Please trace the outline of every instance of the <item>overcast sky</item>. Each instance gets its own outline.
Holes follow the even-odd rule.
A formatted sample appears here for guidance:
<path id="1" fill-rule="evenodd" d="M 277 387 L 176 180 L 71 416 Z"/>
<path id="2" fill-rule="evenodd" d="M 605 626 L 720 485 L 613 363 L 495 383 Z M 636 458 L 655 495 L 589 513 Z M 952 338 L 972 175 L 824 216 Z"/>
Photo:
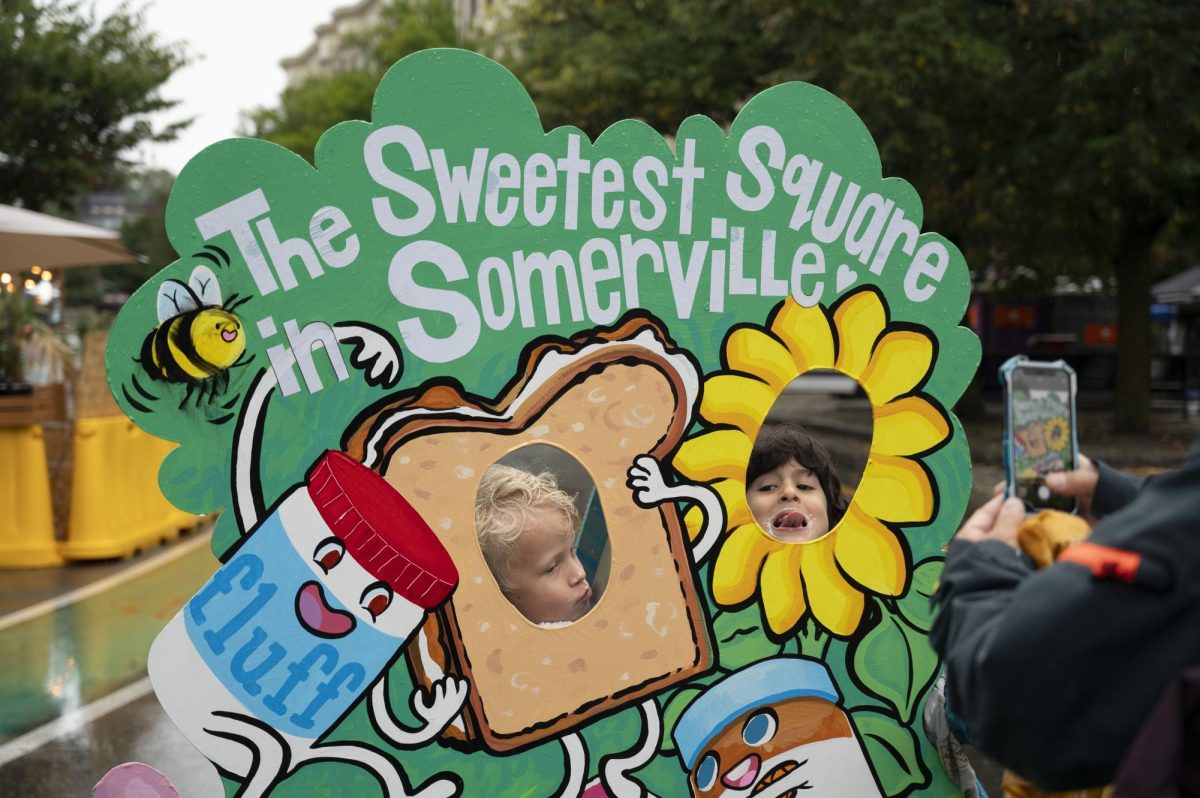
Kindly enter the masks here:
<path id="1" fill-rule="evenodd" d="M 209 144 L 235 135 L 240 112 L 256 106 L 275 104 L 285 84 L 285 75 L 278 61 L 300 53 L 314 40 L 314 28 L 331 18 L 332 11 L 349 0 L 155 0 L 146 7 L 146 26 L 164 42 L 184 42 L 195 59 L 192 64 L 178 71 L 161 91 L 164 98 L 181 100 L 181 105 L 165 117 L 169 122 L 192 115 L 196 120 L 174 143 L 144 146 L 140 158 L 149 165 L 178 173 L 189 159 Z M 93 0 L 98 18 L 109 15 L 119 6 L 122 0 Z M 134 0 L 134 8 L 146 5 L 146 0 Z"/>

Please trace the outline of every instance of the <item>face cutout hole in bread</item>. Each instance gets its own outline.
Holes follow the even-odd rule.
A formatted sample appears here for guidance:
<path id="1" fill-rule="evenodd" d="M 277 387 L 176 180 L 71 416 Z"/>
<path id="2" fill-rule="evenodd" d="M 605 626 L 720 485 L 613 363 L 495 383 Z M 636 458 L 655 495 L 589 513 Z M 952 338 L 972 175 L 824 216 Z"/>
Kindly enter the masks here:
<path id="1" fill-rule="evenodd" d="M 548 628 L 570 625 L 585 616 L 599 602 L 607 585 L 610 566 L 610 546 L 606 523 L 594 482 L 584 467 L 566 451 L 547 444 L 531 444 L 510 452 L 486 469 L 479 482 L 475 502 L 476 535 L 486 563 L 503 596 L 531 623 Z"/>
<path id="2" fill-rule="evenodd" d="M 747 471 L 746 501 L 757 523 L 767 535 L 786 543 L 809 543 L 825 537 L 840 520 L 865 467 L 873 422 L 871 405 L 855 380 L 834 370 L 814 370 L 803 373 L 788 384 L 774 404 L 756 438 Z"/>

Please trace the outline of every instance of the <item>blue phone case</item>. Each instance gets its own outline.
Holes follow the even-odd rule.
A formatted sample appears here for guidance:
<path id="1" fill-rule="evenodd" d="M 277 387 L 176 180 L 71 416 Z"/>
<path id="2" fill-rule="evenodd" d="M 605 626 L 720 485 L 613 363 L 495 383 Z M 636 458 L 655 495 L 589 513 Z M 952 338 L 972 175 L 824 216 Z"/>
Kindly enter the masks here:
<path id="1" fill-rule="evenodd" d="M 1011 374 L 1018 367 L 1024 367 L 1065 371 L 1069 376 L 1070 425 L 1071 445 L 1071 470 L 1078 469 L 1078 441 L 1076 417 L 1076 397 L 1077 391 L 1076 374 L 1073 368 L 1062 359 L 1051 361 L 1034 361 L 1023 355 L 1017 355 L 1005 361 L 1000 367 L 998 373 L 1004 394 L 1004 416 L 1003 455 L 1005 471 L 1005 496 L 1013 496 L 1015 484 L 1015 475 L 1013 471 L 1014 454 L 1013 449 L 1012 388 Z"/>

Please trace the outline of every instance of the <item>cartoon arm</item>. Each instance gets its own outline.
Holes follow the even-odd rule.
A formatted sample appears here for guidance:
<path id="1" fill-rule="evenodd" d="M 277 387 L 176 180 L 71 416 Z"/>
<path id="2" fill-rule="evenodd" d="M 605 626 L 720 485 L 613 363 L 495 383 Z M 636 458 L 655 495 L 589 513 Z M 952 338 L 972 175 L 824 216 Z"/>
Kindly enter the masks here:
<path id="1" fill-rule="evenodd" d="M 400 725 L 391 710 L 389 702 L 385 675 L 376 681 L 370 694 L 370 714 L 380 734 L 398 747 L 409 748 L 420 746 L 438 736 L 453 719 L 458 716 L 469 690 L 469 682 L 448 675 L 436 681 L 429 692 L 416 688 L 410 697 L 410 702 L 415 714 L 425 721 L 425 725 L 417 729 L 410 729 Z"/>
<path id="2" fill-rule="evenodd" d="M 279 383 L 273 368 L 268 367 L 259 372 L 247 394 L 235 433 L 233 456 L 233 499 L 242 534 L 253 528 L 264 513 L 265 506 L 257 478 L 258 473 L 257 460 L 261 432 L 265 427 L 265 416 L 270 396 Z M 362 322 L 343 322 L 333 325 L 337 339 L 352 346 L 350 358 L 352 365 L 363 371 L 364 378 L 369 385 L 390 388 L 398 383 L 402 370 L 402 354 L 395 340 L 380 329 Z M 287 357 L 295 359 L 289 352 Z"/>
<path id="3" fill-rule="evenodd" d="M 725 526 L 725 513 L 719 498 L 713 490 L 705 485 L 689 484 L 667 486 L 663 478 L 660 465 L 656 459 L 648 455 L 643 455 L 636 458 L 628 473 L 627 485 L 632 489 L 635 502 L 644 507 L 651 507 L 666 501 L 688 501 L 698 504 L 704 515 L 704 526 L 692 546 L 693 558 L 697 565 L 703 561 Z"/>
<path id="4" fill-rule="evenodd" d="M 352 344 L 353 348 L 350 357 L 352 365 L 363 371 L 366 382 L 370 385 L 379 387 L 392 388 L 398 383 L 402 370 L 402 354 L 396 341 L 381 329 L 363 322 L 342 322 L 334 325 L 335 334 L 339 342 Z"/>

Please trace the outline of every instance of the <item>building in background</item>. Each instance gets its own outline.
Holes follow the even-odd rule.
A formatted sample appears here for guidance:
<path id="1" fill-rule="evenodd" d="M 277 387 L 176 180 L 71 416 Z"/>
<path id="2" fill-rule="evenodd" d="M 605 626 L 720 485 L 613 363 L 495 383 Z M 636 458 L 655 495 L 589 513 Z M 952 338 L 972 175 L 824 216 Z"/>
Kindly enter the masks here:
<path id="1" fill-rule="evenodd" d="M 146 211 L 145 203 L 140 203 L 127 189 L 99 190 L 83 195 L 77 202 L 77 210 L 76 219 L 83 223 L 119 232 L 123 224 L 129 219 Z"/>
<path id="2" fill-rule="evenodd" d="M 317 27 L 314 32 L 315 39 L 303 52 L 279 62 L 286 74 L 288 88 L 296 87 L 311 77 L 331 75 L 366 66 L 368 55 L 364 41 L 365 36 L 382 22 L 384 10 L 391 0 L 362 0 L 336 8 L 329 21 Z M 488 12 L 492 7 L 505 4 L 505 0 L 445 0 L 454 12 L 455 23 L 460 35 L 465 35 L 479 26 L 487 27 Z"/>

